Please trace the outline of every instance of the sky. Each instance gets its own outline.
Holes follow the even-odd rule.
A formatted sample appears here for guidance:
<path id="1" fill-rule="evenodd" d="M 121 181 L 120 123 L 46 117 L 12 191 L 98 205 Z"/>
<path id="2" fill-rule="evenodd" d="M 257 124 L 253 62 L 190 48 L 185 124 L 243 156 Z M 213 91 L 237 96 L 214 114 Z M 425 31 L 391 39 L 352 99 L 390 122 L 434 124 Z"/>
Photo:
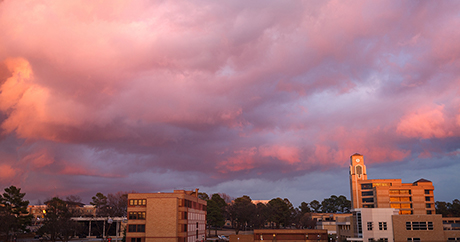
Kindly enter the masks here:
<path id="1" fill-rule="evenodd" d="M 121 191 L 152 192 L 170 192 L 175 189 L 199 190 L 208 194 L 225 193 L 232 197 L 248 195 L 255 200 L 287 198 L 295 205 L 336 195 L 350 196 L 348 174 L 351 154 L 364 154 L 369 179 L 398 178 L 409 184 L 423 177 L 434 182 L 436 201 L 452 201 L 460 196 L 460 1 L 271 1 L 267 0 L 177 1 L 25 1 L 2 0 L 0 5 L 0 187 L 19 186 L 33 205 L 55 196 L 79 195 L 86 204 L 98 191 L 106 194 Z"/>

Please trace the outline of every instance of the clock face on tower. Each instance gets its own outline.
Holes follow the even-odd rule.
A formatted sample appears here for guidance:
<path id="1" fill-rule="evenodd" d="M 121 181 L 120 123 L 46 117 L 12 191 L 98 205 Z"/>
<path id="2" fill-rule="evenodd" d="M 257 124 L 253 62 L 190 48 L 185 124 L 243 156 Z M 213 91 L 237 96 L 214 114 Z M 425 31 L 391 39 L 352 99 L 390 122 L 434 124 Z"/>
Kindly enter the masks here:
<path id="1" fill-rule="evenodd" d="M 356 163 L 357 161 L 359 164 L 360 160 L 361 159 L 356 159 Z"/>

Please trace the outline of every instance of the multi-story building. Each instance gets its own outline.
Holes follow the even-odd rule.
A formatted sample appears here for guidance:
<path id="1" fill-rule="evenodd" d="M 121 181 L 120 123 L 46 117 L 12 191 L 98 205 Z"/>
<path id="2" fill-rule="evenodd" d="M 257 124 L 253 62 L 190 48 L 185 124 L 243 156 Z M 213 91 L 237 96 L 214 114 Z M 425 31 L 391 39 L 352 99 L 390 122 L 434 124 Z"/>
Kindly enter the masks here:
<path id="1" fill-rule="evenodd" d="M 134 193 L 128 194 L 128 228 L 126 236 L 128 242 L 154 242 L 159 241 L 170 242 L 192 242 L 205 240 L 206 232 L 206 201 L 198 198 L 198 188 L 194 191 L 174 190 L 174 193 Z"/>
<path id="2" fill-rule="evenodd" d="M 435 214 L 434 197 L 433 193 L 434 189 L 432 182 L 425 179 L 420 179 L 412 183 L 402 183 L 400 179 L 367 179 L 367 174 L 363 156 L 359 154 L 355 154 L 351 156 L 350 175 L 350 185 L 352 208 L 394 208 L 398 209 L 400 214 L 428 215 Z"/>
<path id="3" fill-rule="evenodd" d="M 400 179 L 367 179 L 367 174 L 362 155 L 358 154 L 351 155 L 350 176 L 350 187 L 352 202 L 352 210 L 353 216 L 346 218 L 340 218 L 337 222 L 337 232 L 339 240 L 368 242 L 373 241 L 392 241 L 396 242 L 419 241 L 435 242 L 448 241 L 460 241 L 460 230 L 456 230 L 457 224 L 457 218 L 447 219 L 435 213 L 434 198 L 433 194 L 434 188 L 432 182 L 424 179 L 420 179 L 413 183 L 402 183 Z"/>

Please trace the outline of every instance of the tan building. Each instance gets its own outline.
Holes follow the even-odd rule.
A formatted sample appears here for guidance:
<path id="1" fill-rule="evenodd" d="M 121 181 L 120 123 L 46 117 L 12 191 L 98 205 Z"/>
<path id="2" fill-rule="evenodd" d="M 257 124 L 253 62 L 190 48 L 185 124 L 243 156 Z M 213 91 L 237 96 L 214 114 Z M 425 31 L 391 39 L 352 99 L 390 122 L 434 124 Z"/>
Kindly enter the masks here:
<path id="1" fill-rule="evenodd" d="M 337 230 L 337 222 L 339 218 L 346 218 L 352 215 L 349 213 L 345 214 L 329 213 L 311 213 L 311 218 L 316 221 L 316 229 L 322 229 L 327 230 L 328 234 L 331 235 L 336 235 L 337 233 L 336 228 Z"/>
<path id="2" fill-rule="evenodd" d="M 421 179 L 412 183 L 402 183 L 400 179 L 367 179 L 367 174 L 363 156 L 359 154 L 355 154 L 350 157 L 351 162 L 350 169 L 350 185 L 352 208 L 394 208 L 398 209 L 400 214 L 428 215 L 435 214 L 434 186 L 431 181 Z"/>
<path id="3" fill-rule="evenodd" d="M 206 240 L 206 201 L 202 200 L 198 198 L 198 188 L 194 191 L 174 190 L 174 193 L 134 193 L 128 194 L 128 228 L 126 236 L 128 242 L 169 242 L 192 242 Z"/>
<path id="4" fill-rule="evenodd" d="M 238 235 L 234 234 L 230 235 L 230 242 L 253 242 L 266 241 L 289 242 L 328 242 L 327 230 L 309 229 L 255 229 L 253 234 L 247 235 Z"/>
<path id="5" fill-rule="evenodd" d="M 367 179 L 367 174 L 362 155 L 358 154 L 351 155 L 350 176 L 350 186 L 352 202 L 352 210 L 353 216 L 346 218 L 338 218 L 337 223 L 337 232 L 339 241 L 359 241 L 368 242 L 380 239 L 384 241 L 404 242 L 423 241 L 431 242 L 452 241 L 460 241 L 460 218 L 444 218 L 440 215 L 435 214 L 434 198 L 433 194 L 434 188 L 432 182 L 424 179 L 421 179 L 413 183 L 402 183 L 400 179 Z"/>

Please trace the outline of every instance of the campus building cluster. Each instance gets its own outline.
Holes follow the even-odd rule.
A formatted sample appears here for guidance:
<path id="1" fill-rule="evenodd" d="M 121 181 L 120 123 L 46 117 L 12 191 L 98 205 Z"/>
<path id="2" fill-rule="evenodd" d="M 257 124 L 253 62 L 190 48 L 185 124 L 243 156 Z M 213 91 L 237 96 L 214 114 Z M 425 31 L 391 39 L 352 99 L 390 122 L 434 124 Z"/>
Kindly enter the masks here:
<path id="1" fill-rule="evenodd" d="M 454 241 L 460 241 L 460 218 L 444 218 L 435 212 L 434 186 L 431 181 L 422 178 L 412 183 L 402 183 L 402 179 L 368 179 L 363 155 L 355 154 L 350 157 L 350 168 L 349 173 L 351 204 L 351 213 L 312 213 L 311 217 L 316 221 L 316 227 L 312 229 L 281 230 L 271 229 L 256 230 L 250 235 L 230 235 L 230 241 L 246 242 L 261 241 L 318 241 L 322 242 L 331 241 L 351 241 L 370 242 L 374 241 L 391 242 L 404 242 L 425 241 L 429 242 Z M 126 242 L 187 242 L 206 241 L 206 212 L 207 202 L 198 198 L 198 188 L 194 191 L 176 190 L 171 193 L 134 193 L 128 194 L 127 218 L 116 218 L 116 237 L 120 236 L 122 229 L 126 228 Z M 94 206 L 79 204 L 72 204 L 82 214 L 89 215 L 73 219 L 89 223 L 88 237 L 92 235 L 92 224 L 97 222 Z M 31 205 L 28 210 L 38 221 L 44 217 L 46 205 Z M 252 202 L 259 202 L 268 203 L 267 199 Z"/>
<path id="2" fill-rule="evenodd" d="M 350 188 L 352 208 L 352 213 L 348 216 L 341 216 L 336 219 L 336 229 L 338 241 L 392 241 L 396 242 L 423 241 L 433 242 L 440 241 L 460 241 L 460 230 L 451 229 L 460 224 L 460 218 L 444 218 L 440 215 L 435 213 L 434 187 L 431 181 L 420 179 L 412 183 L 402 183 L 400 179 L 368 179 L 363 157 L 359 154 L 353 154 L 350 159 Z"/>

